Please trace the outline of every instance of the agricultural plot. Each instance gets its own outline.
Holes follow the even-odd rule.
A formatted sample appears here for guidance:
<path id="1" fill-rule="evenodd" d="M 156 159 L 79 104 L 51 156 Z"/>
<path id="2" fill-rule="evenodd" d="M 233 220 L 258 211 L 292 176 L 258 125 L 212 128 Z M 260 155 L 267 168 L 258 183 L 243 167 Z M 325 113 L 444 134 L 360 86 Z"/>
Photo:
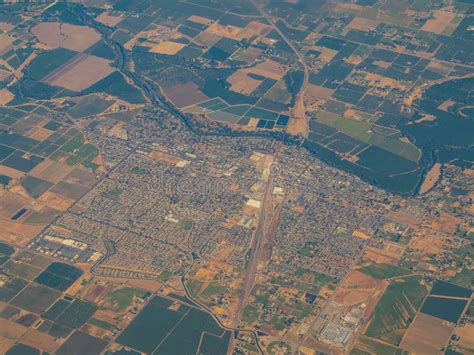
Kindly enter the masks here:
<path id="1" fill-rule="evenodd" d="M 377 305 L 375 309 L 374 315 L 365 333 L 366 336 L 380 339 L 395 345 L 399 344 L 405 331 L 411 323 L 420 307 L 427 293 L 427 287 L 420 284 L 421 280 L 419 276 L 408 276 L 393 280 L 388 287 Z"/>
<path id="2" fill-rule="evenodd" d="M 179 350 L 180 353 L 204 353 L 216 347 L 220 350 L 226 349 L 227 341 L 221 341 L 222 337 L 227 338 L 226 332 L 216 324 L 214 320 L 208 314 L 179 302 L 176 302 L 156 296 L 150 301 L 140 313 L 120 335 L 117 339 L 118 344 L 119 343 L 144 352 L 159 354 Z M 206 337 L 212 337 L 204 342 L 204 347 L 200 340 L 204 333 Z M 215 340 L 212 345 L 207 342 Z"/>
<path id="3" fill-rule="evenodd" d="M 107 346 L 107 342 L 104 340 L 79 331 L 75 331 L 61 346 L 58 350 L 56 354 L 69 355 L 96 354 L 100 354 L 103 349 Z"/>
<path id="4" fill-rule="evenodd" d="M 67 264 L 62 263 L 54 262 L 47 267 L 34 281 L 38 283 L 52 288 L 60 291 L 64 291 L 68 289 L 82 274 L 82 270 Z"/>
<path id="5" fill-rule="evenodd" d="M 410 271 L 396 266 L 384 264 L 374 264 L 369 266 L 366 266 L 357 270 L 361 272 L 380 280 L 386 279 L 390 279 L 399 277 L 407 275 L 411 273 Z"/>
<path id="6" fill-rule="evenodd" d="M 384 343 L 362 336 L 361 336 L 349 354 L 353 355 L 380 354 L 405 355 L 406 353 L 402 349 L 395 347 L 391 346 L 388 344 Z"/>
<path id="7" fill-rule="evenodd" d="M 60 295 L 60 293 L 47 287 L 31 283 L 18 294 L 11 302 L 11 304 L 30 311 L 37 313 L 41 313 L 54 303 Z"/>

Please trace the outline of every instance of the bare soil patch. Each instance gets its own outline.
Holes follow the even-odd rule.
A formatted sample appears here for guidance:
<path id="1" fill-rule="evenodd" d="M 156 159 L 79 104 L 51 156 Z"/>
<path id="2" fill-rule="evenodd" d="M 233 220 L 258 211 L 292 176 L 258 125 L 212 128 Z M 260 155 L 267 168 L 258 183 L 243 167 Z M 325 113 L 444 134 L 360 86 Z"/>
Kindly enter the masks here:
<path id="1" fill-rule="evenodd" d="M 194 38 L 194 42 L 207 47 L 211 47 L 218 42 L 221 38 L 220 36 L 210 33 L 205 32 L 201 32 L 198 36 Z"/>
<path id="2" fill-rule="evenodd" d="M 30 138 L 32 138 L 36 140 L 43 141 L 45 140 L 54 133 L 53 131 L 40 127 L 35 126 L 28 132 L 24 135 Z"/>
<path id="3" fill-rule="evenodd" d="M 0 106 L 4 105 L 11 101 L 15 96 L 15 95 L 11 93 L 8 89 L 1 89 L 0 92 Z"/>
<path id="4" fill-rule="evenodd" d="M 430 19 L 420 28 L 424 31 L 430 32 L 438 34 L 442 34 L 444 32 L 456 15 L 456 13 L 442 10 L 436 10 L 433 15 L 434 18 Z"/>
<path id="5" fill-rule="evenodd" d="M 64 211 L 68 209 L 75 201 L 75 200 L 58 194 L 50 191 L 46 191 L 38 200 L 38 203 L 40 203 L 59 211 Z"/>
<path id="6" fill-rule="evenodd" d="M 0 33 L 0 52 L 4 50 L 10 46 L 15 40 L 15 38 L 6 34 Z"/>
<path id="7" fill-rule="evenodd" d="M 192 22 L 204 25 L 209 25 L 214 21 L 207 18 L 195 15 L 193 15 L 189 17 L 188 20 Z"/>
<path id="8" fill-rule="evenodd" d="M 17 179 L 23 176 L 24 174 L 24 173 L 20 171 L 6 166 L 0 165 L 0 174 L 5 175 L 11 178 Z"/>
<path id="9" fill-rule="evenodd" d="M 413 323 L 405 335 L 400 346 L 405 350 L 407 350 L 413 353 L 424 354 L 439 354 L 443 353 L 440 349 L 444 348 L 447 344 L 452 332 L 453 328 L 449 323 L 438 318 L 422 313 L 418 313 Z"/>
<path id="10" fill-rule="evenodd" d="M 425 178 L 420 188 L 419 194 L 423 194 L 429 191 L 436 183 L 439 179 L 441 171 L 441 165 L 440 163 L 436 163 L 428 173 Z"/>
<path id="11" fill-rule="evenodd" d="M 180 50 L 186 46 L 186 44 L 169 41 L 164 41 L 156 45 L 151 48 L 150 52 L 155 53 L 171 55 L 173 55 L 180 51 Z"/>
<path id="12" fill-rule="evenodd" d="M 169 89 L 165 90 L 166 96 L 179 108 L 189 106 L 201 102 L 205 101 L 209 99 L 205 94 L 201 92 L 196 84 L 192 82 L 189 82 L 185 84 L 179 84 L 174 86 Z"/>
<path id="13" fill-rule="evenodd" d="M 454 234 L 456 231 L 458 226 L 462 221 L 458 218 L 453 216 L 446 213 L 442 213 L 439 217 L 432 220 L 429 226 L 433 230 L 449 234 Z"/>
<path id="14" fill-rule="evenodd" d="M 375 305 L 375 300 L 381 296 L 389 282 L 382 280 L 378 280 L 357 271 L 353 271 L 346 276 L 346 277 L 339 286 L 333 296 L 332 301 L 348 306 L 358 304 L 362 302 L 368 303 L 373 302 Z"/>
<path id="15" fill-rule="evenodd" d="M 266 61 L 258 64 L 254 67 L 248 69 L 248 72 L 259 75 L 276 80 L 279 80 L 286 74 L 287 70 L 284 66 L 277 62 L 269 59 L 266 60 Z"/>
<path id="16" fill-rule="evenodd" d="M 379 24 L 380 22 L 375 20 L 367 19 L 359 17 L 355 17 L 349 24 L 348 27 L 352 29 L 356 29 L 366 31 L 375 29 Z"/>
<path id="17" fill-rule="evenodd" d="M 38 41 L 50 48 L 56 48 L 61 47 L 80 52 L 85 50 L 100 40 L 101 36 L 97 31 L 90 27 L 73 25 L 65 23 L 53 22 L 43 22 L 34 26 L 31 31 L 38 39 Z"/>
<path id="18" fill-rule="evenodd" d="M 20 247 L 24 247 L 35 237 L 44 229 L 45 225 L 34 225 L 19 223 L 10 220 L 0 219 L 0 240 L 14 245 Z"/>
<path id="19" fill-rule="evenodd" d="M 104 12 L 95 18 L 95 20 L 106 25 L 111 27 L 115 27 L 118 23 L 122 21 L 124 17 L 123 15 L 112 15 L 108 12 Z"/>
<path id="20" fill-rule="evenodd" d="M 25 344 L 33 347 L 38 348 L 50 353 L 54 353 L 61 344 L 62 343 L 58 341 L 53 337 L 34 329 L 31 329 L 22 337 L 21 342 Z"/>
<path id="21" fill-rule="evenodd" d="M 0 30 L 7 32 L 11 30 L 14 26 L 12 24 L 5 22 L 0 22 Z"/>
<path id="22" fill-rule="evenodd" d="M 65 178 L 74 168 L 68 165 L 64 164 L 51 160 L 45 160 L 33 169 L 29 174 L 30 175 L 37 178 L 48 181 L 55 184 L 59 182 Z"/>
<path id="23" fill-rule="evenodd" d="M 112 73 L 115 69 L 110 65 L 110 61 L 96 56 L 87 56 L 85 59 L 81 60 L 70 68 L 69 68 L 64 72 L 59 73 L 59 75 L 49 81 L 53 85 L 76 91 L 82 91 Z"/>
<path id="24" fill-rule="evenodd" d="M 227 80 L 231 85 L 230 90 L 247 95 L 251 94 L 260 84 L 262 81 L 251 78 L 248 74 L 248 69 L 240 69 L 230 76 Z"/>

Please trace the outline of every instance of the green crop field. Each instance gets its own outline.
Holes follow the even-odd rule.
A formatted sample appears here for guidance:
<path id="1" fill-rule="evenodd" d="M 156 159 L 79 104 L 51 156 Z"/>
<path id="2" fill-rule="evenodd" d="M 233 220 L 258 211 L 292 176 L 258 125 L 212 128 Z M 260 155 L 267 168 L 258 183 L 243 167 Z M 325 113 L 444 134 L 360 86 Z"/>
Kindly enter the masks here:
<path id="1" fill-rule="evenodd" d="M 397 279 L 391 282 L 376 307 L 373 317 L 365 334 L 367 336 L 381 339 L 390 343 L 396 345 L 400 342 L 404 333 L 413 320 L 423 301 L 428 291 L 426 286 L 420 284 L 421 276 L 408 276 L 403 278 Z"/>
<path id="2" fill-rule="evenodd" d="M 385 264 L 374 264 L 369 266 L 366 266 L 357 270 L 361 272 L 373 277 L 377 279 L 388 279 L 396 277 L 405 276 L 411 273 L 411 271 L 406 269 L 401 268 L 396 266 Z"/>
<path id="3" fill-rule="evenodd" d="M 407 354 L 407 353 L 398 348 L 374 340 L 363 336 L 361 336 L 358 340 L 353 349 L 351 350 L 350 355 L 368 355 L 372 354 L 376 355 L 380 354 L 387 355 L 403 355 Z"/>

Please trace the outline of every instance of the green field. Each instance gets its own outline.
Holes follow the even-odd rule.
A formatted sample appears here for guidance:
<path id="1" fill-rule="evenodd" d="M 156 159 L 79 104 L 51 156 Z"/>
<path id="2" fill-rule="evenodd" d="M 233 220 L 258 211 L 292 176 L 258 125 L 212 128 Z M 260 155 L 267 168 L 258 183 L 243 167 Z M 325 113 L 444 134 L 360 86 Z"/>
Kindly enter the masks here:
<path id="1" fill-rule="evenodd" d="M 140 313 L 118 337 L 116 342 L 144 352 L 156 354 L 168 354 L 172 353 L 183 354 L 207 353 L 211 354 L 224 353 L 227 347 L 227 341 L 224 341 L 227 332 L 218 325 L 211 316 L 207 313 L 181 303 L 177 309 L 170 309 L 174 302 L 157 296 L 150 301 Z M 214 344 L 219 344 L 216 352 L 209 353 L 206 349 L 208 347 L 216 349 L 200 339 L 206 336 L 212 336 L 215 341 Z"/>
<path id="2" fill-rule="evenodd" d="M 373 317 L 365 334 L 367 336 L 380 339 L 395 345 L 398 345 L 401 340 L 404 333 L 413 320 L 423 301 L 428 291 L 426 286 L 420 284 L 421 276 L 408 276 L 392 281 L 388 287 L 377 305 Z"/>
<path id="3" fill-rule="evenodd" d="M 134 297 L 138 297 L 141 298 L 145 296 L 146 292 L 141 290 L 129 287 L 126 287 L 115 290 L 107 295 L 106 300 L 107 304 L 106 308 L 110 308 L 117 311 L 122 311 L 131 305 Z"/>
<path id="4" fill-rule="evenodd" d="M 317 112 L 317 121 L 332 127 L 349 136 L 360 141 L 371 144 L 401 157 L 413 162 L 417 162 L 420 156 L 420 153 L 417 147 L 411 143 L 399 140 L 395 130 L 392 130 L 390 137 L 380 133 L 375 133 L 374 126 L 370 123 L 362 121 L 359 121 L 328 112 L 324 111 Z"/>
<path id="5" fill-rule="evenodd" d="M 209 298 L 216 295 L 224 293 L 226 290 L 226 288 L 217 283 L 210 283 L 207 288 L 205 288 L 201 295 Z"/>
<path id="6" fill-rule="evenodd" d="M 401 268 L 393 265 L 383 264 L 374 264 L 369 266 L 366 266 L 357 270 L 361 272 L 380 280 L 393 278 L 407 275 L 411 273 L 411 271 L 406 269 Z"/>
<path id="7" fill-rule="evenodd" d="M 351 350 L 350 355 L 371 355 L 369 354 L 378 355 L 404 355 L 408 353 L 398 348 L 391 346 L 387 344 L 381 343 L 367 337 L 361 336 L 358 340 L 353 349 Z"/>

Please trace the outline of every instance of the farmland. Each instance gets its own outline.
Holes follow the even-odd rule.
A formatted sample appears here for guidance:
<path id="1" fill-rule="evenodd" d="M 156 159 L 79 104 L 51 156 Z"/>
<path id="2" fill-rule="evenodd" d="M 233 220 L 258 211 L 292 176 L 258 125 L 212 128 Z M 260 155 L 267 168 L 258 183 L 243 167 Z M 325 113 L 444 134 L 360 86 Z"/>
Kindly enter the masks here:
<path id="1" fill-rule="evenodd" d="M 351 354 L 462 353 L 472 349 L 473 181 L 473 21 L 474 7 L 468 0 L 316 0 L 92 0 L 68 1 L 5 2 L 0 12 L 0 353 L 71 354 L 288 354 Z"/>
<path id="2" fill-rule="evenodd" d="M 374 316 L 365 333 L 366 336 L 382 339 L 395 345 L 398 345 L 404 333 L 412 321 L 416 313 L 420 308 L 427 293 L 426 287 L 420 284 L 420 278 L 417 276 L 410 276 L 393 280 L 382 297 L 375 310 Z"/>
<path id="3" fill-rule="evenodd" d="M 219 339 L 225 335 L 225 331 L 215 324 L 214 320 L 208 316 L 202 314 L 202 312 L 195 309 L 184 304 L 177 303 L 177 310 L 171 310 L 173 302 L 167 299 L 155 297 L 150 302 L 144 309 L 132 322 L 117 339 L 118 342 L 144 352 L 165 353 L 171 349 L 178 349 L 183 353 L 189 353 L 197 351 L 206 352 L 204 349 L 199 350 L 199 345 L 202 333 L 207 332 L 205 337 L 211 337 Z M 226 344 L 223 340 L 220 349 L 225 349 Z"/>

